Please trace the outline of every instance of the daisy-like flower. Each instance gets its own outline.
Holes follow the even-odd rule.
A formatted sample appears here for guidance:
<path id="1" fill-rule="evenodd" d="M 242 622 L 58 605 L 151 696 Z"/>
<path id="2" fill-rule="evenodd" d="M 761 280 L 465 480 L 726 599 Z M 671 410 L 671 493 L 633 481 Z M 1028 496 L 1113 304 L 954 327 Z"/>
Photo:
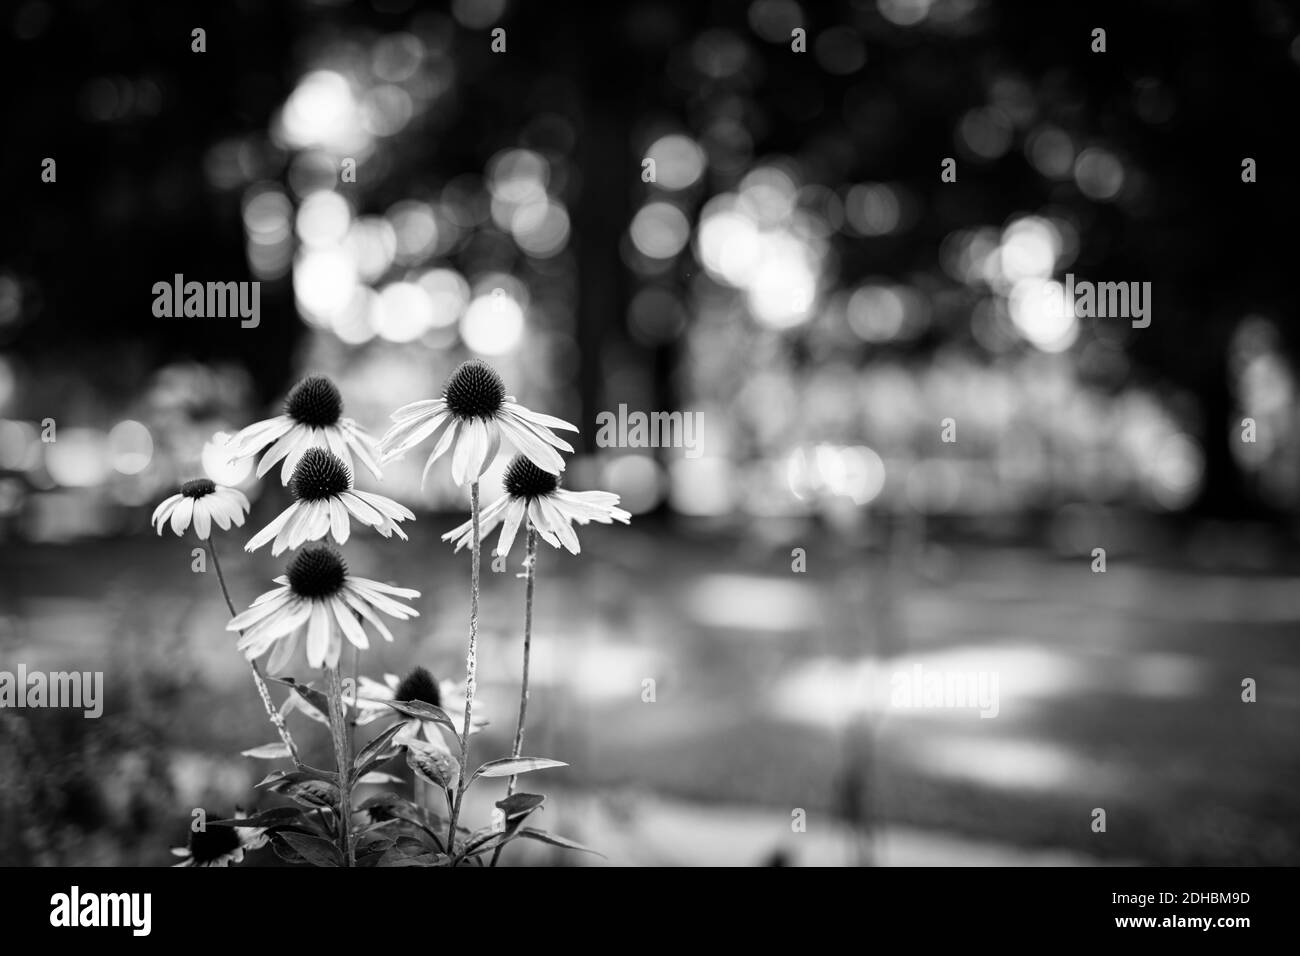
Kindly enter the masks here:
<path id="1" fill-rule="evenodd" d="M 424 468 L 422 484 L 434 463 L 445 453 L 451 452 L 453 480 L 459 485 L 477 481 L 497 455 L 502 439 L 546 472 L 558 475 L 566 466 L 557 449 L 572 452 L 572 447 L 550 431 L 553 427 L 577 432 L 576 426 L 554 417 L 534 412 L 516 403 L 495 370 L 476 358 L 461 364 L 448 380 L 442 398 L 413 402 L 392 413 L 393 424 L 378 443 L 384 462 L 398 457 L 429 437 L 437 440 Z"/>
<path id="2" fill-rule="evenodd" d="M 300 550 L 287 567 L 285 575 L 273 579 L 280 586 L 259 596 L 250 608 L 230 620 L 226 630 L 244 632 L 237 645 L 249 660 L 257 659 L 275 646 L 267 669 L 278 674 L 293 656 L 302 636 L 306 634 L 306 656 L 310 667 L 337 666 L 341 653 L 343 637 L 361 650 L 370 646 L 361 619 L 367 621 L 390 643 L 394 638 L 376 611 L 404 621 L 418 615 L 418 611 L 394 599 L 414 599 L 420 592 L 349 575 L 341 556 L 325 545 Z"/>
<path id="3" fill-rule="evenodd" d="M 252 552 L 274 538 L 271 554 L 278 555 L 287 549 L 295 549 L 305 542 L 331 536 L 340 544 L 346 543 L 350 534 L 350 518 L 373 528 L 386 538 L 395 533 L 405 541 L 408 537 L 398 526 L 398 521 L 415 519 L 411 511 L 387 497 L 354 489 L 352 475 L 345 463 L 330 451 L 320 448 L 308 448 L 299 459 L 288 486 L 295 502 L 245 544 L 245 550 Z"/>
<path id="4" fill-rule="evenodd" d="M 250 505 L 245 495 L 236 489 L 216 484 L 207 478 L 189 480 L 182 484 L 179 491 L 161 502 L 153 513 L 151 520 L 160 536 L 167 523 L 179 537 L 192 523 L 199 538 L 206 540 L 210 535 L 213 522 L 224 531 L 233 525 L 242 526 Z"/>
<path id="5" fill-rule="evenodd" d="M 571 523 L 585 524 L 592 521 L 607 524 L 616 520 L 626 524 L 630 522 L 630 513 L 618 507 L 620 497 L 613 493 L 598 491 L 575 492 L 560 489 L 558 477 L 540 469 L 524 456 L 514 456 L 505 474 L 506 494 L 485 508 L 480 515 L 480 535 L 485 536 L 498 524 L 503 525 L 495 553 L 503 557 L 508 555 L 524 517 L 546 542 L 557 548 L 562 546 L 574 554 L 579 554 L 580 544 Z M 442 536 L 443 541 L 455 540 L 457 551 L 471 543 L 472 532 L 472 519 Z"/>
<path id="6" fill-rule="evenodd" d="M 174 864 L 175 867 L 226 867 L 233 863 L 242 863 L 246 853 L 264 846 L 267 842 L 264 829 L 223 826 L 213 826 L 201 831 L 191 831 L 188 847 L 171 848 L 172 855 L 181 858 L 181 862 Z M 236 810 L 235 819 L 245 819 L 247 815 L 241 810 Z"/>
<path id="7" fill-rule="evenodd" d="M 229 448 L 233 460 L 249 458 L 266 449 L 256 469 L 257 478 L 261 478 L 278 462 L 282 461 L 281 484 L 288 484 L 299 459 L 311 447 L 329 449 L 351 469 L 354 455 L 377 479 L 381 477 L 375 441 L 353 419 L 342 417 L 343 403 L 339 389 L 326 377 L 310 376 L 299 382 L 287 395 L 283 414 L 247 426 L 230 439 Z"/>
<path id="8" fill-rule="evenodd" d="M 416 667 L 403 680 L 394 674 L 385 674 L 383 684 L 363 675 L 359 679 L 357 707 L 364 713 L 398 713 L 385 705 L 385 701 L 420 701 L 442 709 L 456 727 L 463 727 L 466 703 L 465 684 L 447 680 L 438 681 L 426 668 Z M 451 754 L 443 735 L 443 729 L 437 722 L 402 716 L 405 727 L 393 738 L 399 743 L 423 733 L 428 742 L 441 752 Z M 489 722 L 478 714 L 482 699 L 475 697 L 476 710 L 472 718 L 470 733 L 479 733 Z"/>

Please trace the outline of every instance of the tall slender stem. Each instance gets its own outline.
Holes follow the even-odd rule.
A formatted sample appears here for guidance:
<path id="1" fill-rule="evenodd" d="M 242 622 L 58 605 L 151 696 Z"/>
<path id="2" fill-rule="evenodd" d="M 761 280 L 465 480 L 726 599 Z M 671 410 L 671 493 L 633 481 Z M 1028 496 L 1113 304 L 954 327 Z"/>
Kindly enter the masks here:
<path id="1" fill-rule="evenodd" d="M 514 758 L 521 757 L 529 696 L 529 682 L 531 637 L 536 570 L 536 533 L 530 522 L 527 531 L 526 546 L 527 550 L 525 563 L 526 579 L 525 607 L 521 688 L 518 719 L 512 752 Z M 507 787 L 507 797 L 513 795 L 517 785 L 518 775 L 511 775 Z M 497 845 L 490 865 L 495 867 L 505 845 Z"/>
<path id="2" fill-rule="evenodd" d="M 304 766 L 300 758 L 296 745 L 283 718 L 274 704 L 257 662 L 250 659 L 249 664 L 260 699 L 268 716 L 289 752 L 291 758 L 296 767 L 300 769 Z M 237 614 L 226 583 L 215 546 L 215 530 L 205 542 L 206 549 L 212 561 L 222 593 L 232 618 Z"/>
<path id="3" fill-rule="evenodd" d="M 344 865 L 350 867 L 356 865 L 351 837 L 351 770 L 348 740 L 348 729 L 345 722 L 343 703 L 342 682 L 338 666 L 326 667 L 326 674 L 331 727 L 336 759 L 340 797 L 338 834 L 340 854 Z"/>
<path id="4" fill-rule="evenodd" d="M 473 702 L 476 688 L 477 653 L 480 577 L 480 531 L 479 484 L 476 480 L 470 484 L 472 517 L 471 564 L 471 606 L 470 629 L 466 661 L 465 714 L 460 741 L 460 772 L 454 800 L 450 809 L 447 848 L 448 853 L 454 860 L 456 828 L 468 782 L 468 754 Z"/>

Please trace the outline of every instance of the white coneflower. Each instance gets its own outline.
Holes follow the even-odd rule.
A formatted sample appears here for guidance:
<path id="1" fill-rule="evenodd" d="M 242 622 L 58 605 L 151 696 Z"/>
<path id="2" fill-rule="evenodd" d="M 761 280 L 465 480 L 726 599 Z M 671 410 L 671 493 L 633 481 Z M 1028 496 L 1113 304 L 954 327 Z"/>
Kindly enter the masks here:
<path id="1" fill-rule="evenodd" d="M 283 461 L 281 472 L 282 484 L 287 484 L 299 459 L 310 447 L 328 448 L 349 467 L 353 468 L 353 455 L 377 478 L 381 477 L 375 441 L 352 419 L 342 417 L 343 403 L 339 389 L 326 377 L 310 376 L 299 382 L 289 393 L 285 401 L 284 414 L 258 422 L 243 429 L 230 439 L 229 448 L 233 460 L 250 458 L 267 448 L 256 469 L 256 475 L 261 479 L 278 461 Z"/>
<path id="2" fill-rule="evenodd" d="M 181 858 L 181 862 L 173 865 L 177 867 L 226 867 L 233 863 L 243 862 L 246 852 L 263 847 L 267 841 L 264 828 L 223 826 L 210 826 L 201 831 L 191 831 L 188 847 L 171 848 L 172 855 Z M 237 810 L 235 819 L 246 819 L 246 814 L 241 810 Z"/>
<path id="3" fill-rule="evenodd" d="M 606 524 L 616 520 L 626 524 L 630 522 L 630 513 L 618 507 L 620 497 L 613 493 L 598 491 L 575 492 L 560 489 L 558 477 L 540 469 L 524 456 L 515 456 L 506 470 L 504 481 L 506 494 L 483 510 L 480 517 L 480 534 L 485 536 L 498 524 L 503 524 L 495 553 L 502 556 L 508 555 L 524 517 L 543 539 L 556 548 L 563 546 L 575 555 L 581 548 L 571 522 L 583 524 L 593 521 Z M 457 550 L 471 543 L 472 519 L 442 536 L 443 541 L 455 540 Z"/>
<path id="4" fill-rule="evenodd" d="M 447 680 L 437 681 L 426 668 L 416 667 L 403 680 L 394 674 L 385 674 L 383 684 L 365 676 L 360 677 L 357 695 L 357 706 L 364 713 L 386 712 L 395 713 L 385 701 L 419 701 L 442 709 L 457 727 L 464 723 L 466 703 L 465 684 Z M 403 716 L 404 727 L 395 738 L 399 743 L 423 731 L 425 738 L 442 752 L 450 754 L 439 722 Z M 489 723 L 475 712 L 470 729 L 471 734 L 478 732 Z"/>
<path id="5" fill-rule="evenodd" d="M 295 502 L 245 544 L 245 550 L 252 552 L 274 538 L 271 554 L 276 555 L 307 542 L 330 536 L 340 544 L 346 543 L 350 534 L 350 518 L 373 528 L 386 538 L 394 534 L 406 541 L 408 536 L 397 526 L 401 520 L 414 520 L 414 513 L 387 497 L 354 489 L 351 472 L 343 461 L 331 452 L 320 448 L 310 448 L 299 459 L 288 486 Z"/>
<path id="6" fill-rule="evenodd" d="M 414 599 L 420 592 L 349 575 L 341 557 L 326 545 L 299 551 L 287 567 L 286 574 L 275 579 L 280 586 L 259 596 L 251 606 L 228 623 L 227 630 L 244 632 L 236 646 L 252 661 L 276 646 L 267 668 L 278 674 L 296 651 L 300 638 L 306 634 L 306 655 L 309 666 L 337 668 L 344 637 L 361 650 L 370 646 L 361 619 L 369 622 L 390 643 L 394 638 L 375 611 L 403 620 L 418 616 L 417 611 L 393 598 Z"/>
<path id="7" fill-rule="evenodd" d="M 213 522 L 224 531 L 233 525 L 242 526 L 250 505 L 245 495 L 236 489 L 218 485 L 206 478 L 189 480 L 182 484 L 178 493 L 167 498 L 154 510 L 151 520 L 160 536 L 165 524 L 169 523 L 176 535 L 180 536 L 192 523 L 199 538 L 205 540 L 209 538 Z"/>
<path id="8" fill-rule="evenodd" d="M 477 481 L 497 455 L 502 439 L 545 471 L 557 475 L 566 467 L 557 449 L 572 452 L 572 446 L 553 434 L 552 427 L 577 432 L 576 426 L 552 416 L 536 413 L 514 402 L 497 372 L 484 362 L 476 359 L 462 363 L 452 374 L 440 399 L 418 401 L 398 409 L 392 416 L 394 423 L 378 443 L 384 462 L 398 457 L 429 437 L 437 440 L 424 468 L 422 484 L 435 461 L 447 452 L 451 453 L 453 480 L 459 485 Z"/>

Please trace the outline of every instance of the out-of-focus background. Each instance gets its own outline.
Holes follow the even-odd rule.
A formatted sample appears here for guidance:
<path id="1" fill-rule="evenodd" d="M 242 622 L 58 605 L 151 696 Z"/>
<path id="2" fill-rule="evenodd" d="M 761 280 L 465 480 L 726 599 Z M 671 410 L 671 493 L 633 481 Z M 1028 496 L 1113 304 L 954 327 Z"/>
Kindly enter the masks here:
<path id="1" fill-rule="evenodd" d="M 1297 192 L 1289 143 L 1300 77 L 1300 19 L 1287 3 L 1059 5 L 958 0 L 564 3 L 305 0 L 203 4 L 14 1 L 0 20 L 0 670 L 103 670 L 108 705 L 98 721 L 65 711 L 0 710 L 0 864 L 166 864 L 198 807 L 226 816 L 269 767 L 237 753 L 271 740 L 212 575 L 191 571 L 193 540 L 152 534 L 149 511 L 183 479 L 204 474 L 248 493 L 257 529 L 288 503 L 283 489 L 226 463 L 211 438 L 270 415 L 303 373 L 331 375 L 351 416 L 378 435 L 395 406 L 436 394 L 456 363 L 474 355 L 493 363 L 522 402 L 582 426 L 566 486 L 619 492 L 632 526 L 583 529 L 581 557 L 542 549 L 530 750 L 572 764 L 543 776 L 545 826 L 601 849 L 614 864 L 1300 864 L 1300 595 L 1295 531 L 1300 482 L 1294 274 Z M 467 509 L 442 466 L 421 491 L 417 452 L 368 486 L 418 510 L 409 545 L 360 533 L 345 549 L 354 572 L 422 589 L 420 620 L 363 658 L 362 673 L 462 672 L 468 562 L 437 540 Z M 482 756 L 507 752 L 513 728 L 522 604 L 516 557 L 508 574 L 485 573 Z M 153 284 L 186 281 L 260 281 L 262 320 L 154 318 Z M 619 409 L 700 413 L 701 450 L 596 447 L 596 415 Z M 914 673 L 997 676 L 998 712 L 898 706 L 895 677 Z M 1065 279 L 1152 283 L 1150 327 L 1053 308 Z M 243 532 L 219 541 L 237 603 L 266 590 L 284 560 L 242 554 Z M 330 761 L 324 729 L 295 724 L 314 763 Z M 577 860 L 519 851 L 514 862 Z"/>

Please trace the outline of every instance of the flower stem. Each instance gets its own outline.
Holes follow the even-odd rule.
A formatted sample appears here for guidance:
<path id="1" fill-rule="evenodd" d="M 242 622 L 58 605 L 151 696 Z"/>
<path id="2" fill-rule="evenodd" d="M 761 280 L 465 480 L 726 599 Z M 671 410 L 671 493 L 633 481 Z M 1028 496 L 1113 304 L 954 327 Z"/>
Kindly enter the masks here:
<path id="1" fill-rule="evenodd" d="M 477 480 L 470 484 L 472 517 L 471 578 L 471 606 L 470 629 L 466 661 L 465 713 L 460 742 L 460 772 L 454 800 L 451 806 L 447 845 L 447 852 L 454 862 L 456 828 L 468 782 L 468 755 L 473 703 L 476 685 L 480 574 L 480 508 L 479 484 Z"/>
<path id="2" fill-rule="evenodd" d="M 296 768 L 300 769 L 304 767 L 295 743 L 283 718 L 273 702 L 267 686 L 256 661 L 250 659 L 249 664 L 260 699 L 268 716 L 286 747 Z M 232 618 L 237 614 L 226 583 L 215 546 L 215 532 L 205 542 L 206 549 L 212 561 L 222 593 Z"/>
<path id="3" fill-rule="evenodd" d="M 340 797 L 338 837 L 340 853 L 344 866 L 355 866 L 354 852 L 351 839 L 351 771 L 348 741 L 348 729 L 345 722 L 343 703 L 342 683 L 338 666 L 326 667 L 330 720 L 336 759 Z"/>
<path id="4" fill-rule="evenodd" d="M 523 638 L 523 654 L 521 688 L 518 719 L 512 754 L 515 759 L 521 756 L 529 696 L 529 676 L 533 607 L 536 571 L 536 532 L 529 522 L 526 541 L 527 553 L 525 563 L 526 577 L 525 612 Z M 518 775 L 511 775 L 507 787 L 507 797 L 514 794 L 517 784 Z M 496 846 L 490 865 L 496 866 L 504 845 Z"/>

